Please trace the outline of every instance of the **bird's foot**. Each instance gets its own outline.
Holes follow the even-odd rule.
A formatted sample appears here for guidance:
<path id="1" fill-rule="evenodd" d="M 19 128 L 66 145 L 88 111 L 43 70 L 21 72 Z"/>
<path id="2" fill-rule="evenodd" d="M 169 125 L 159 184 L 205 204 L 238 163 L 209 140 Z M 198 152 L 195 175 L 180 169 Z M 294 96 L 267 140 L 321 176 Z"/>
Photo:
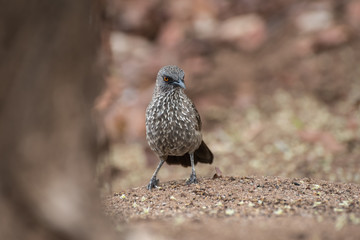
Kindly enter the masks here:
<path id="1" fill-rule="evenodd" d="M 152 190 L 150 189 L 155 188 L 157 187 L 159 183 L 159 179 L 153 178 L 152 177 L 147 187 L 148 190 Z"/>
<path id="2" fill-rule="evenodd" d="M 186 184 L 187 183 L 188 185 L 198 183 L 198 181 L 195 173 L 192 173 L 190 176 L 191 177 L 187 180 Z"/>

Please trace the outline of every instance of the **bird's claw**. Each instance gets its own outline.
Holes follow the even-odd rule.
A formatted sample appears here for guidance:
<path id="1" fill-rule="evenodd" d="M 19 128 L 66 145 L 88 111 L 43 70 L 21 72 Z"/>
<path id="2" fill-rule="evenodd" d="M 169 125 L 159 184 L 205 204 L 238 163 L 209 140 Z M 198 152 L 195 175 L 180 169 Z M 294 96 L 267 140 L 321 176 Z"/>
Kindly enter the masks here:
<path id="1" fill-rule="evenodd" d="M 187 183 L 188 185 L 198 183 L 198 181 L 196 176 L 197 175 L 192 173 L 190 176 L 191 177 L 187 180 L 186 184 Z"/>
<path id="2" fill-rule="evenodd" d="M 153 190 L 151 189 L 154 188 L 158 187 L 159 181 L 159 179 L 153 178 L 151 178 L 151 179 L 148 185 L 147 184 L 147 189 L 149 190 Z"/>

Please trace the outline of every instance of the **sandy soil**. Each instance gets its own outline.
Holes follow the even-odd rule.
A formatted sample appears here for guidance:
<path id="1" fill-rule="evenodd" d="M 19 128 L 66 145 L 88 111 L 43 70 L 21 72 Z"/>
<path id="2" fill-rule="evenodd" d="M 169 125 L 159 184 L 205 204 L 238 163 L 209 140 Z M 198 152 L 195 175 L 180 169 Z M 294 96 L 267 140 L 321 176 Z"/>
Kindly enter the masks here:
<path id="1" fill-rule="evenodd" d="M 255 239 L 357 239 L 360 234 L 360 185 L 348 183 L 334 183 L 306 178 L 258 177 L 222 177 L 214 179 L 202 178 L 199 184 L 187 186 L 184 180 L 161 183 L 159 188 L 149 192 L 144 186 L 127 190 L 104 198 L 104 207 L 106 214 L 110 216 L 119 234 L 129 239 L 238 239 L 242 238 Z"/>

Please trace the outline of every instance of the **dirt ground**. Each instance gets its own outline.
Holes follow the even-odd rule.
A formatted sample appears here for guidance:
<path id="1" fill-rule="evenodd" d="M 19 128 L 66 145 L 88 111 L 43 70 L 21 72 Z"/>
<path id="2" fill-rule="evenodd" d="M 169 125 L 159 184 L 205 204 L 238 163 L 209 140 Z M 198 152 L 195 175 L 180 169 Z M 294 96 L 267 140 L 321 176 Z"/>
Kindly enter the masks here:
<path id="1" fill-rule="evenodd" d="M 257 177 L 221 177 L 216 179 L 202 178 L 199 184 L 187 186 L 185 180 L 173 181 L 162 183 L 159 188 L 149 192 L 144 186 L 117 193 L 104 199 L 105 213 L 110 216 L 119 234 L 129 239 L 291 239 L 357 239 L 360 235 L 360 185 L 345 183 L 333 183 L 305 178 Z"/>

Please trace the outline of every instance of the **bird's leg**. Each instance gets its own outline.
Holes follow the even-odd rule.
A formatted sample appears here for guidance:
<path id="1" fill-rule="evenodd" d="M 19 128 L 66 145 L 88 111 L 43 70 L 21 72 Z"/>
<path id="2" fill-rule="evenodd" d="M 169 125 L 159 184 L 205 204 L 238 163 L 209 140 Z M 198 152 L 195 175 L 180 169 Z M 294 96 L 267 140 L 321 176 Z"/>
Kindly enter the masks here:
<path id="1" fill-rule="evenodd" d="M 192 168 L 192 172 L 189 179 L 188 178 L 187 184 L 197 183 L 198 182 L 196 176 L 195 168 L 194 159 L 194 153 L 189 153 L 190 157 L 191 165 Z"/>
<path id="2" fill-rule="evenodd" d="M 160 161 L 151 179 L 150 180 L 149 185 L 148 183 L 147 189 L 150 190 L 153 188 L 157 187 L 159 181 L 156 177 L 160 169 L 165 161 L 163 158 L 160 158 Z"/>

